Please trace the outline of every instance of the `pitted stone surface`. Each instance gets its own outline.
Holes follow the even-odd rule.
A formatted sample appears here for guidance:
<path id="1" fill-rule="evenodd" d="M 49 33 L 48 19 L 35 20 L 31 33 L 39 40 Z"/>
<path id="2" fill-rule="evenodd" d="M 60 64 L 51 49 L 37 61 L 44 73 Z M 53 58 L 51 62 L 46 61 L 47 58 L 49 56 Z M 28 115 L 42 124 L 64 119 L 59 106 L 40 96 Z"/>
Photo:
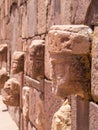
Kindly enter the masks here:
<path id="1" fill-rule="evenodd" d="M 48 50 L 50 55 L 50 59 L 52 67 L 52 77 L 53 81 L 54 93 L 58 96 L 62 98 L 64 98 L 68 96 L 73 94 L 77 94 L 84 98 L 89 99 L 90 97 L 90 56 L 91 38 L 92 31 L 88 26 L 82 25 L 56 25 L 52 27 L 51 28 L 48 35 Z"/>
<path id="2" fill-rule="evenodd" d="M 69 104 L 68 100 L 66 100 L 56 113 L 54 115 L 52 121 L 52 126 L 51 130 L 71 130 L 71 106 Z"/>
<path id="3" fill-rule="evenodd" d="M 19 106 L 20 98 L 20 83 L 16 80 L 18 79 L 12 78 L 8 80 L 5 82 L 5 83 L 4 87 L 2 91 L 3 101 L 7 106 Z"/>
<path id="4" fill-rule="evenodd" d="M 0 71 L 0 88 L 2 89 L 3 88 L 5 83 L 9 78 L 8 72 L 7 74 L 5 67 L 4 69 L 3 67 Z"/>
<path id="5" fill-rule="evenodd" d="M 11 70 L 13 74 L 16 74 L 24 70 L 24 52 L 22 52 L 16 51 L 15 53 L 14 51 L 12 62 L 12 68 L 11 69 L 13 70 Z"/>
<path id="6" fill-rule="evenodd" d="M 92 83 L 91 88 L 91 93 L 94 100 L 94 101 L 98 102 L 98 26 L 96 26 L 94 30 L 93 40 L 92 49 L 92 74 L 91 78 L 92 76 L 91 81 L 91 85 Z"/>

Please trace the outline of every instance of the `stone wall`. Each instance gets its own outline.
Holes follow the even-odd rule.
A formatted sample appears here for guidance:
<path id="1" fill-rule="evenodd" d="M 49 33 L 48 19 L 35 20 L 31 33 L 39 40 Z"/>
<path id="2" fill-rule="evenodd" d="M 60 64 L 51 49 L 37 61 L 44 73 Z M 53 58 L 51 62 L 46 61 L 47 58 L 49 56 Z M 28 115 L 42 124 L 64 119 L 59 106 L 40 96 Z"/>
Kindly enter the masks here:
<path id="1" fill-rule="evenodd" d="M 0 68 L 6 70 L 7 74 L 6 75 L 4 70 L 1 75 L 5 74 L 7 77 L 7 79 L 3 80 L 9 82 L 8 78 L 15 78 L 15 80 L 8 85 L 2 83 L 4 86 L 4 90 L 8 95 L 9 93 L 8 89 L 10 89 L 10 93 L 15 96 L 9 106 L 9 103 L 6 98 L 4 100 L 7 105 L 8 102 L 8 109 L 12 117 L 15 121 L 18 126 L 19 126 L 19 130 L 51 130 L 51 125 L 53 130 L 59 130 L 64 128 L 70 130 L 70 111 L 71 113 L 71 130 L 97 130 L 98 126 L 97 121 L 97 114 L 98 107 L 96 103 L 98 98 L 97 91 L 97 68 L 95 64 L 92 65 L 92 78 L 90 73 L 91 67 L 91 45 L 87 45 L 93 41 L 94 44 L 92 56 L 92 63 L 97 60 L 97 32 L 98 12 L 97 8 L 98 2 L 97 0 L 36 0 L 1 0 L 0 3 Z M 73 69 L 75 75 L 79 74 L 80 77 L 85 73 L 85 69 L 88 77 L 84 78 L 79 78 L 82 80 L 79 83 L 80 88 L 78 89 L 76 84 L 75 92 L 72 88 L 73 83 L 71 86 L 71 93 L 68 89 L 68 103 L 65 102 L 65 93 L 59 91 L 61 98 L 57 98 L 54 93 L 55 88 L 53 86 L 59 85 L 58 79 L 58 75 L 62 73 L 63 67 L 68 68 L 74 59 L 73 66 L 77 67 Z M 88 33 L 85 34 L 84 27 L 80 26 L 79 25 L 78 29 L 72 26 L 68 28 L 63 26 L 51 27 L 53 25 L 67 25 L 70 24 L 84 24 L 90 26 L 86 28 L 91 27 L 94 31 L 94 39 L 92 34 L 88 39 Z M 63 52 L 62 46 L 55 46 L 57 42 L 58 44 L 64 43 L 65 50 L 72 46 L 72 53 L 71 55 L 63 53 L 59 55 L 58 47 L 60 47 L 61 51 Z M 59 125 L 61 124 L 57 121 L 60 113 L 60 120 L 66 121 L 67 127 L 63 125 L 59 127 L 55 126 L 55 121 Z M 14 86 L 16 80 L 20 84 L 19 91 L 15 93 L 16 88 Z M 69 32 L 72 37 L 70 38 L 72 42 L 67 45 L 63 41 L 69 41 Z M 69 58 L 72 56 L 71 60 L 65 61 L 65 57 Z M 16 96 L 18 95 L 20 101 L 17 103 Z M 56 61 L 56 67 L 51 59 Z M 54 44 L 52 49 L 50 40 Z M 64 66 L 57 66 L 62 62 Z M 62 116 L 62 113 L 66 113 L 65 117 Z M 74 78 L 74 84 L 78 77 Z M 4 97 L 6 96 L 5 92 L 2 92 Z M 84 62 L 79 62 L 79 59 L 83 60 Z M 57 67 L 57 71 L 53 73 L 53 68 L 55 71 Z M 75 96 L 69 97 L 74 94 L 80 97 Z M 86 66 L 83 68 L 82 70 L 80 66 Z M 58 52 L 55 53 L 55 47 Z M 76 45 L 75 42 L 80 44 Z M 92 79 L 92 86 L 91 83 L 91 77 Z M 56 33 L 52 32 L 56 30 Z M 52 118 L 54 119 L 52 124 Z M 77 48 L 77 46 L 81 48 Z M 58 53 L 58 57 L 56 54 Z M 55 120 L 57 116 L 57 120 Z M 83 42 L 80 41 L 83 40 Z"/>

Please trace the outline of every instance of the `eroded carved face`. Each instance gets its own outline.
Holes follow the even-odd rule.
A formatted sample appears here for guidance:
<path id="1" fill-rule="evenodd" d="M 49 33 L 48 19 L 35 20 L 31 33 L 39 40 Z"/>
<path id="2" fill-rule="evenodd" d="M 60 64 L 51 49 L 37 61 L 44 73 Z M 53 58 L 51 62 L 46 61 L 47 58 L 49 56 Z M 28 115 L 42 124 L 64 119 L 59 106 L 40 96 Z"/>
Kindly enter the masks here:
<path id="1" fill-rule="evenodd" d="M 12 59 L 12 61 L 11 72 L 14 74 L 18 73 L 22 71 L 23 71 L 24 67 L 24 53 L 22 52 L 14 52 Z"/>
<path id="2" fill-rule="evenodd" d="M 66 97 L 71 95 L 76 94 L 84 98 L 89 99 L 90 97 L 90 54 L 89 56 L 90 50 L 90 41 L 89 43 L 90 35 L 89 28 L 86 26 L 71 25 L 69 26 L 60 26 L 56 25 L 58 26 L 53 26 L 49 32 L 48 37 L 48 43 L 51 63 L 52 65 L 52 75 L 53 81 L 54 93 L 58 96 L 62 98 L 66 98 Z"/>
<path id="3" fill-rule="evenodd" d="M 5 83 L 4 87 L 2 91 L 3 101 L 6 105 L 13 106 L 19 106 L 19 101 L 20 103 L 19 99 L 20 101 L 20 85 L 18 81 L 16 80 L 18 79 L 12 78 L 8 80 L 5 82 Z"/>
<path id="4" fill-rule="evenodd" d="M 53 79 L 54 93 L 58 96 L 62 98 L 65 98 L 70 95 L 76 94 L 82 97 L 84 97 L 88 99 L 90 96 L 90 61 L 89 56 L 79 56 L 72 55 L 68 56 L 65 56 L 65 59 L 61 60 L 61 62 L 60 63 L 60 59 L 62 59 L 62 57 L 59 59 L 59 58 L 54 60 L 54 59 L 52 60 L 53 74 L 52 73 Z M 59 60 L 59 62 L 57 61 Z"/>
<path id="5" fill-rule="evenodd" d="M 33 40 L 29 48 L 29 60 L 30 66 L 29 64 L 30 70 L 30 76 L 35 79 L 39 79 L 38 78 L 43 76 L 44 72 L 44 40 Z"/>

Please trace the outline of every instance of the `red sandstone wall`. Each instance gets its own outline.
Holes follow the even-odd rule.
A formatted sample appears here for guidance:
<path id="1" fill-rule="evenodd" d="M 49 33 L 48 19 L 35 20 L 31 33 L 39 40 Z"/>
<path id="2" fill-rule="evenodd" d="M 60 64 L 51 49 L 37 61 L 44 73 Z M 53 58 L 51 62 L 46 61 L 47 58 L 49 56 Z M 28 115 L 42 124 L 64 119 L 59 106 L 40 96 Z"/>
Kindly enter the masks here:
<path id="1" fill-rule="evenodd" d="M 36 87 L 40 82 L 40 81 L 35 84 L 36 86 L 35 87 L 30 84 L 32 84 L 36 82 L 37 81 L 32 81 L 32 83 L 27 83 L 30 82 L 28 79 L 25 81 L 25 77 L 28 76 L 28 77 L 33 79 L 31 75 L 30 76 L 30 71 L 31 71 L 28 64 L 28 49 L 32 41 L 32 40 L 37 39 L 45 40 L 47 46 L 47 31 L 48 33 L 50 27 L 55 24 L 81 24 L 94 25 L 98 18 L 97 19 L 98 13 L 98 11 L 96 10 L 98 2 L 95 0 L 94 1 L 90 0 L 35 0 L 1 0 L 0 3 L 0 44 L 2 44 L 7 43 L 8 47 L 8 51 L 6 67 L 10 75 L 10 77 L 16 77 L 21 83 L 21 88 L 25 85 L 29 87 L 30 87 L 29 100 L 29 122 L 24 119 L 23 120 L 22 108 L 23 104 L 22 103 L 22 98 L 19 100 L 21 100 L 20 109 L 20 114 L 21 118 L 19 121 L 19 116 L 17 113 L 19 108 L 15 107 L 9 107 L 9 110 L 12 116 L 21 129 L 19 130 L 50 130 L 51 124 L 51 120 L 53 115 L 61 105 L 61 100 L 56 99 L 52 93 L 51 81 L 51 67 L 48 59 L 49 59 L 47 48 L 45 51 L 45 68 L 43 76 L 44 77 L 43 82 L 45 83 L 41 86 L 44 88 L 43 91 L 35 89 Z M 12 56 L 14 51 L 23 51 L 26 53 L 24 71 L 24 76 L 22 73 L 13 75 L 11 73 L 11 64 Z M 96 125 L 95 129 L 92 128 L 92 125 L 90 125 L 90 130 L 94 129 L 92 130 L 97 130 L 97 125 L 98 124 L 93 121 L 93 117 L 91 116 L 96 114 L 93 110 L 93 108 L 97 110 L 97 106 L 92 103 L 90 103 L 90 122 Z M 86 110 L 86 114 L 88 110 L 88 104 L 80 100 L 80 104 L 75 98 L 72 102 L 76 102 L 76 106 L 73 105 L 73 109 L 72 113 L 79 111 L 76 109 L 78 104 L 81 105 L 80 110 L 81 111 L 81 107 L 85 105 L 86 104 L 87 105 Z M 42 129 L 40 125 L 37 120 L 38 120 L 38 115 L 43 121 L 41 122 L 43 127 Z M 72 121 L 76 121 L 74 117 L 73 117 Z M 77 126 L 73 126 L 73 129 L 74 130 L 74 128 Z M 22 92 L 20 92 L 21 94 L 21 98 L 22 96 Z M 42 113 L 41 117 L 40 117 L 40 113 Z M 79 120 L 79 123 L 81 123 L 81 120 Z M 87 130 L 87 127 L 85 127 L 85 130 Z M 86 123 L 84 122 L 83 126 Z M 81 128 L 79 129 L 76 130 L 81 130 Z M 84 112 L 83 108 L 82 112 Z M 81 115 L 79 115 L 80 117 L 81 119 Z M 75 125 L 76 122 L 73 124 Z M 95 119 L 97 115 L 94 118 Z M 1 66 L 2 68 L 2 63 Z"/>

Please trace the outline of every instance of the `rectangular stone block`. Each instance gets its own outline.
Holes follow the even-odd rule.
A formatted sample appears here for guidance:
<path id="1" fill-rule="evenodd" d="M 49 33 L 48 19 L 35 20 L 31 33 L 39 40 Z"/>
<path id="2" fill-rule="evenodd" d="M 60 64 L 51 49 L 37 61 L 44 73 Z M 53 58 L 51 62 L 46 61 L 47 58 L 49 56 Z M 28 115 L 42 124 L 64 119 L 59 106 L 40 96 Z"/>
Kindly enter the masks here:
<path id="1" fill-rule="evenodd" d="M 35 35 L 36 33 L 37 35 L 37 1 L 35 0 L 30 0 L 28 1 L 27 2 L 27 15 L 28 17 L 27 18 L 28 22 L 27 20 L 28 24 L 28 37 L 31 37 Z"/>
<path id="2" fill-rule="evenodd" d="M 54 16 L 55 12 L 55 1 L 53 0 L 49 1 L 51 0 L 47 0 L 46 3 L 47 8 L 48 12 L 47 21 L 47 32 L 49 30 L 52 25 L 54 25 L 55 21 L 55 14 Z"/>
<path id="3" fill-rule="evenodd" d="M 72 109 L 71 109 L 72 111 L 71 116 L 72 114 L 71 118 L 72 117 L 71 121 L 72 119 L 71 123 L 72 122 L 71 124 L 72 130 L 89 130 L 89 101 L 87 101 L 79 97 L 72 96 L 71 103 Z"/>
<path id="4" fill-rule="evenodd" d="M 29 101 L 29 115 L 30 123 L 31 121 L 33 125 L 39 130 L 44 130 L 44 121 L 45 123 L 44 118 L 44 106 L 43 102 L 44 104 L 43 100 L 44 102 L 43 97 L 43 93 L 39 92 L 36 90 L 31 88 L 30 92 Z"/>
<path id="5" fill-rule="evenodd" d="M 88 15 L 87 14 L 90 7 L 92 3 L 92 0 L 72 0 L 72 8 L 71 6 L 72 10 L 72 22 L 70 23 L 79 24 L 84 24 L 86 21 Z"/>
<path id="6" fill-rule="evenodd" d="M 71 24 L 71 18 L 72 14 L 71 5 L 71 0 L 67 1 L 69 0 L 60 0 L 60 6 L 61 4 L 60 11 L 61 24 Z"/>
<path id="7" fill-rule="evenodd" d="M 42 34 L 46 32 L 46 13 L 47 9 L 46 6 L 46 1 L 44 0 L 38 0 L 37 3 L 37 11 L 38 9 L 37 15 L 38 19 L 37 17 L 38 22 L 37 20 L 38 24 L 37 22 L 38 30 L 38 34 Z"/>
<path id="8" fill-rule="evenodd" d="M 52 66 L 49 53 L 48 48 L 49 50 L 48 41 L 48 37 L 46 36 L 45 50 L 45 62 L 44 60 L 45 68 L 45 75 L 49 81 L 49 79 L 52 79 L 52 73 L 53 69 L 52 71 Z"/>
<path id="9" fill-rule="evenodd" d="M 39 91 L 43 91 L 43 81 L 40 82 L 31 78 L 32 77 L 25 76 L 24 79 L 26 85 L 31 87 L 34 88 Z"/>
<path id="10" fill-rule="evenodd" d="M 98 105 L 93 102 L 90 102 L 89 115 L 89 130 L 98 130 Z"/>
<path id="11" fill-rule="evenodd" d="M 21 11 L 21 16 L 22 22 L 21 20 L 22 26 L 22 38 L 27 38 L 28 36 L 28 25 L 27 21 L 28 23 L 27 16 L 28 18 L 27 13 L 27 5 L 24 4 L 21 8 L 22 8 Z"/>
<path id="12" fill-rule="evenodd" d="M 52 123 L 52 119 L 54 114 L 60 107 L 62 103 L 61 99 L 56 98 L 52 92 L 52 82 L 51 82 L 47 80 L 45 80 L 45 90 L 44 88 L 45 92 L 44 90 L 45 94 L 44 96 L 45 102 L 44 101 L 45 105 L 44 103 L 45 109 L 45 130 L 50 130 L 51 128 Z"/>

